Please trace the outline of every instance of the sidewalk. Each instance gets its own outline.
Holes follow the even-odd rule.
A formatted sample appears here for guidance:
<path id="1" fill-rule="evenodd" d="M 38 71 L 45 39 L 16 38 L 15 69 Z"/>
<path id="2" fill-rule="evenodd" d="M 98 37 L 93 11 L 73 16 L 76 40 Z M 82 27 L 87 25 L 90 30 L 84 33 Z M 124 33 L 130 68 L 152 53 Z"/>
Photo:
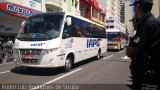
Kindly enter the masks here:
<path id="1" fill-rule="evenodd" d="M 7 56 L 4 57 L 4 58 L 2 58 L 2 55 L 0 55 L 0 64 L 11 63 L 11 62 L 15 62 L 16 61 L 14 58 L 9 58 L 9 59 L 7 58 Z M 8 59 L 8 60 L 7 60 Z M 9 60 L 10 59 L 10 60 Z"/>

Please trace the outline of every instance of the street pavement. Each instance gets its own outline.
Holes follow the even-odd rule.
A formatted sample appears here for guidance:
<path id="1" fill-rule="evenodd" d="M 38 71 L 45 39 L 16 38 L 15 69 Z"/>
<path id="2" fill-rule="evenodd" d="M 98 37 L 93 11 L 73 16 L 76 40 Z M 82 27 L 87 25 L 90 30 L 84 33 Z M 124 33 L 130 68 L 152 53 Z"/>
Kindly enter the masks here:
<path id="1" fill-rule="evenodd" d="M 79 63 L 75 64 L 74 68 L 69 72 L 64 73 L 61 69 L 62 68 L 50 68 L 46 69 L 40 68 L 42 69 L 28 68 L 17 66 L 15 62 L 14 64 L 13 62 L 5 64 L 0 64 L 0 89 L 2 89 L 7 90 L 5 86 L 12 84 L 13 85 L 24 85 L 28 85 L 27 89 L 24 88 L 23 90 L 28 90 L 26 89 L 35 90 L 43 89 L 54 90 L 131 90 L 130 86 L 132 83 L 130 76 L 131 77 L 129 69 L 130 62 L 131 60 L 125 56 L 125 50 L 126 49 L 119 51 L 109 51 L 102 55 L 100 60 L 95 60 L 94 58 L 88 59 Z M 10 88 L 15 88 L 13 87 L 7 87 Z M 18 89 L 18 86 L 17 87 L 18 90 L 20 87 Z"/>

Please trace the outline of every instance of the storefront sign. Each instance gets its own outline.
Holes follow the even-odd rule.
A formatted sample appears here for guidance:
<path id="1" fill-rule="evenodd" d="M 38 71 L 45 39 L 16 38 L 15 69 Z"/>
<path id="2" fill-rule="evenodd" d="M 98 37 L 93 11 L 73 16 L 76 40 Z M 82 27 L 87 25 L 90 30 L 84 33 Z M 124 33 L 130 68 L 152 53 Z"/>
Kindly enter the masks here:
<path id="1" fill-rule="evenodd" d="M 0 5 L 0 9 L 10 14 L 11 14 L 21 17 L 26 18 L 33 15 L 36 15 L 38 12 L 29 8 L 15 4 L 6 2 L 1 2 Z"/>
<path id="2" fill-rule="evenodd" d="M 19 32 L 21 25 L 22 19 L 13 18 L 12 16 L 8 17 L 0 16 L 0 35 L 3 34 L 3 35 L 6 34 L 7 36 L 8 32 L 10 34 L 15 34 Z M 7 14 L 6 13 L 6 15 L 7 15 Z"/>
<path id="3" fill-rule="evenodd" d="M 15 31 L 14 30 L 14 28 L 10 26 L 10 27 L 6 25 L 0 25 L 0 29 L 2 33 L 2 31 L 9 32 Z"/>
<path id="4" fill-rule="evenodd" d="M 30 10 L 24 8 L 18 7 L 12 4 L 7 4 L 7 10 L 20 14 L 27 16 L 30 16 L 38 14 L 34 11 Z"/>

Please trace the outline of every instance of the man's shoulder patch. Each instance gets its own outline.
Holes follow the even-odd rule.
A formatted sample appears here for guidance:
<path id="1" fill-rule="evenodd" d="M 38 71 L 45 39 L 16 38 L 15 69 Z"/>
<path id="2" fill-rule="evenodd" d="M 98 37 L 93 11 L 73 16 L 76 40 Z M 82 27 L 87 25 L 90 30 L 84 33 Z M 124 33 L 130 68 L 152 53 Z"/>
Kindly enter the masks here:
<path id="1" fill-rule="evenodd" d="M 140 39 L 139 37 L 135 37 L 135 39 L 133 40 L 135 43 L 139 43 Z"/>

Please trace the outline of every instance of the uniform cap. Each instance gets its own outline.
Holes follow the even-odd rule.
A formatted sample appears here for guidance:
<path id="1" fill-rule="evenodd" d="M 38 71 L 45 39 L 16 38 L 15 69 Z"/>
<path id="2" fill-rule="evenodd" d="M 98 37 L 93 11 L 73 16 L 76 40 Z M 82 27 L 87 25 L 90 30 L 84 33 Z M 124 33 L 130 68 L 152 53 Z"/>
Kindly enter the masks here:
<path id="1" fill-rule="evenodd" d="M 128 6 L 134 6 L 136 4 L 143 4 L 148 3 L 153 4 L 153 0 L 135 0 L 134 3 L 133 3 Z"/>

